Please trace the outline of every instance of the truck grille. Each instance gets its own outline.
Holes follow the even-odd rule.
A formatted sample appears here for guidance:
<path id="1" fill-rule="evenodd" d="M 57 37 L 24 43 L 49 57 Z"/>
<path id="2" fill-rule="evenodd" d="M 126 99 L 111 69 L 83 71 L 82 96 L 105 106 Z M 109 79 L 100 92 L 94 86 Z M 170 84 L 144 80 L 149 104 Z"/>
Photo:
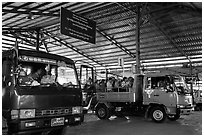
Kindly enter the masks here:
<path id="1" fill-rule="evenodd" d="M 50 109 L 44 109 L 38 110 L 40 109 L 36 110 L 36 117 L 51 116 L 56 116 L 65 115 L 72 114 L 72 109 L 70 108 L 54 108 Z"/>

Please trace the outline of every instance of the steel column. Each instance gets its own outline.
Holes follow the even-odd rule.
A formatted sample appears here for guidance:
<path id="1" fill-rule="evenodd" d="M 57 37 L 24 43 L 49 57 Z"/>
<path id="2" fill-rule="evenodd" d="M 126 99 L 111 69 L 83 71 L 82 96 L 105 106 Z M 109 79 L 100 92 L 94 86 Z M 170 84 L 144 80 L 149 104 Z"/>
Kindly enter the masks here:
<path id="1" fill-rule="evenodd" d="M 137 8 L 136 21 L 136 73 L 139 74 L 141 73 L 140 68 L 141 64 L 140 66 L 140 24 L 139 26 L 140 18 L 140 7 L 138 4 Z"/>
<path id="2" fill-rule="evenodd" d="M 39 44 L 40 34 L 40 29 L 36 29 L 37 34 L 36 43 L 36 50 L 39 51 L 40 43 Z"/>

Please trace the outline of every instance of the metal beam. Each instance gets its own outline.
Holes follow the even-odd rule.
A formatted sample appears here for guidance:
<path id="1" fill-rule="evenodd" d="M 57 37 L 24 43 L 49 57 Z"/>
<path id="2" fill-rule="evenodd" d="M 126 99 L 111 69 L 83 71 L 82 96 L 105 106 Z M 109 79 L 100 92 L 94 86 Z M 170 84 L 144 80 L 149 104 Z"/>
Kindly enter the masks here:
<path id="1" fill-rule="evenodd" d="M 81 55 L 85 57 L 90 60 L 91 60 L 97 64 L 103 67 L 107 67 L 106 66 L 95 60 L 89 56 L 85 54 L 79 50 L 77 48 L 66 42 L 57 37 L 53 37 L 52 35 L 54 34 L 50 33 L 49 33 L 44 30 L 43 33 L 48 36 L 49 36 L 56 41 L 69 48 Z"/>
<path id="2" fill-rule="evenodd" d="M 27 6 L 35 2 L 27 2 L 29 3 L 25 3 L 21 5 L 10 10 L 6 10 L 4 11 L 8 11 L 10 12 L 5 12 L 6 14 L 9 13 L 16 13 L 19 11 L 17 10 L 23 7 Z M 2 22 L 6 21 L 15 17 L 19 15 L 17 14 L 13 16 L 10 16 L 10 17 L 3 20 Z M 2 13 L 3 11 L 5 9 L 2 9 Z"/>
<path id="3" fill-rule="evenodd" d="M 12 13 L 23 14 L 29 15 L 30 12 L 31 14 L 35 15 L 48 16 L 54 17 L 58 17 L 61 15 L 59 14 L 49 13 L 35 12 L 21 11 L 15 11 L 6 9 L 2 9 L 2 12 L 8 13 Z"/>
<path id="4" fill-rule="evenodd" d="M 136 58 L 134 54 L 131 53 L 128 49 L 124 47 L 113 38 L 108 35 L 104 32 L 100 31 L 97 27 L 96 29 L 98 33 L 99 33 L 106 38 L 106 39 L 119 48 L 128 55 L 133 58 Z"/>
<path id="5" fill-rule="evenodd" d="M 136 73 L 139 74 L 141 73 L 140 68 L 141 64 L 140 66 L 140 5 L 137 5 L 136 10 L 137 10 L 136 21 L 136 31 L 135 29 L 136 33 Z"/>
<path id="6" fill-rule="evenodd" d="M 3 8 L 15 2 L 7 2 L 3 4 L 2 3 L 2 8 Z"/>
<path id="7" fill-rule="evenodd" d="M 190 3 L 195 10 L 201 15 L 202 15 L 202 9 L 200 9 L 193 3 L 195 2 L 190 2 Z M 202 3 L 201 4 L 202 6 Z"/>
<path id="8" fill-rule="evenodd" d="M 127 54 L 131 56 L 129 57 L 136 58 L 134 54 L 131 53 L 128 49 L 124 47 L 120 44 L 113 38 L 112 38 L 105 33 L 101 31 L 97 28 L 95 29 L 103 36 L 119 48 Z M 38 15 L 49 16 L 54 16 L 59 17 L 59 14 L 54 14 L 50 13 L 52 14 L 48 13 L 45 14 L 41 12 L 36 13 L 38 12 L 30 12 L 34 15 Z M 28 14 L 28 12 L 26 11 L 19 11 L 18 12 L 18 13 L 22 14 Z M 3 8 L 2 12 L 16 12 L 18 11 L 14 11 L 10 10 L 4 10 Z"/>
<path id="9" fill-rule="evenodd" d="M 40 29 L 37 29 L 36 32 L 37 33 L 36 38 L 36 50 L 39 51 L 40 44 L 39 39 L 40 41 Z"/>
<path id="10" fill-rule="evenodd" d="M 8 18 L 9 19 L 11 19 L 17 16 L 19 16 L 19 14 L 23 14 L 30 15 L 28 14 L 36 15 L 34 14 L 36 13 L 32 14 L 34 13 L 32 12 L 31 11 L 44 6 L 52 2 L 46 2 L 44 3 L 43 3 L 37 6 L 31 8 L 25 11 L 14 11 L 6 9 L 2 9 L 2 13 L 4 10 L 4 13 L 17 13 L 17 14 Z M 22 20 L 24 18 L 20 18 L 20 19 L 13 21 L 2 26 L 7 26 L 11 24 Z M 42 12 L 36 12 L 40 14 Z M 3 20 L 2 22 L 4 22 Z M 30 3 L 31 5 L 31 2 Z"/>
<path id="11" fill-rule="evenodd" d="M 191 61 L 187 54 L 181 49 L 180 49 L 174 41 L 166 32 L 160 25 L 156 25 L 159 24 L 151 15 L 152 19 L 149 21 L 154 23 L 152 24 L 157 27 L 163 34 L 172 44 L 177 50 L 189 60 L 190 63 Z M 133 13 L 137 15 L 138 10 L 137 12 L 135 12 L 128 8 L 122 5 L 117 3 L 117 4 L 122 6 L 122 7 L 127 9 Z M 155 12 L 156 11 L 153 12 L 149 12 L 149 14 L 151 14 Z M 179 6 L 177 5 L 172 5 L 175 6 Z M 168 53 L 167 55 L 169 56 Z M 159 10 L 155 10 L 157 11 Z"/>
<path id="12" fill-rule="evenodd" d="M 19 39 L 20 39 L 26 42 L 27 43 L 32 44 L 30 45 L 34 45 L 35 44 L 30 41 L 24 38 L 21 38 L 20 35 L 22 34 L 17 33 L 19 34 L 13 34 L 13 36 L 18 38 Z"/>
<path id="13" fill-rule="evenodd" d="M 152 19 L 150 21 L 156 28 L 160 30 L 160 31 L 170 42 L 170 44 L 171 42 L 173 46 L 183 55 L 189 60 L 190 63 L 191 61 L 188 55 L 178 46 L 176 42 L 174 42 L 174 41 L 171 37 L 171 36 L 167 34 L 167 33 L 161 26 L 161 24 L 158 24 L 160 23 L 155 20 L 154 21 L 154 17 L 152 17 Z"/>

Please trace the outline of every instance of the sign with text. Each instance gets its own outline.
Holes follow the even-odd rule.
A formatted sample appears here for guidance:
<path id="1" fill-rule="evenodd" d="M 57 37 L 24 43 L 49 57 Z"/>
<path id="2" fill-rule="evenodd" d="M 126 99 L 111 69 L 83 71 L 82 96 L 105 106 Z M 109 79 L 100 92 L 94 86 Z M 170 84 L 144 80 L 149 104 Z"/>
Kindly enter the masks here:
<path id="1" fill-rule="evenodd" d="M 76 38 L 84 41 L 89 42 L 93 44 L 95 44 L 96 26 L 96 22 L 93 21 L 89 19 L 85 18 L 70 11 L 66 9 L 61 7 L 60 22 L 60 28 L 61 34 L 62 34 Z"/>

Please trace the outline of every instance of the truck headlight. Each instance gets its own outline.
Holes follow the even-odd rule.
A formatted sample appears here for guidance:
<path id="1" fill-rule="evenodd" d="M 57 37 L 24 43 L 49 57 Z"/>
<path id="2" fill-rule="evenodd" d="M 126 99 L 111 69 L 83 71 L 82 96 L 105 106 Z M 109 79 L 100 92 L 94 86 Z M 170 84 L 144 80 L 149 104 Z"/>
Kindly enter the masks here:
<path id="1" fill-rule="evenodd" d="M 34 118 L 35 116 L 35 109 L 24 109 L 20 110 L 20 118 Z"/>
<path id="2" fill-rule="evenodd" d="M 72 114 L 78 114 L 82 113 L 82 107 L 73 107 L 72 110 Z"/>
<path id="3" fill-rule="evenodd" d="M 181 109 L 186 107 L 183 105 L 177 105 L 177 107 Z"/>

